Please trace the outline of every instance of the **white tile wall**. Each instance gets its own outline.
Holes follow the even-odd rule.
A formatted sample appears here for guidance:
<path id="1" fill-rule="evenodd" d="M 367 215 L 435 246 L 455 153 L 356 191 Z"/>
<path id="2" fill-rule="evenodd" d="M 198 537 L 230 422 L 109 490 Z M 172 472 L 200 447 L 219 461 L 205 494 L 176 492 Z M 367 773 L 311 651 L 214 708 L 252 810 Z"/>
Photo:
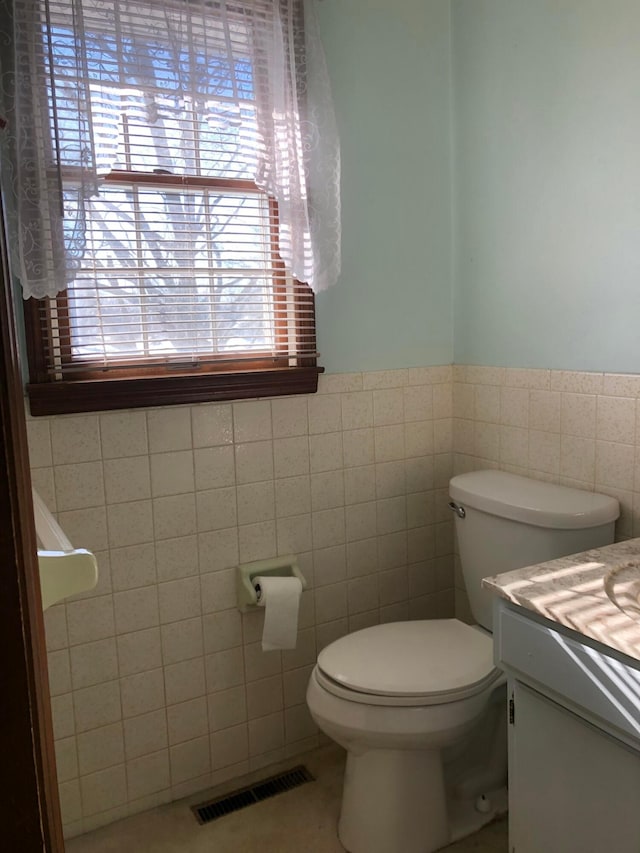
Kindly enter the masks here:
<path id="1" fill-rule="evenodd" d="M 318 395 L 29 420 L 28 427 L 33 477 L 74 543 L 97 551 L 101 577 L 97 590 L 49 609 L 45 614 L 59 775 L 66 832 L 69 836 L 259 768 L 317 745 L 319 737 L 305 705 L 306 685 L 319 649 L 346 632 L 383 621 L 453 615 L 453 568 L 451 526 L 446 509 L 447 484 L 452 470 L 453 368 L 444 366 L 321 377 Z M 238 562 L 295 552 L 311 588 L 302 597 L 297 649 L 283 654 L 261 650 L 262 612 L 241 616 L 236 607 L 234 568 Z M 606 392 L 619 406 L 593 412 L 592 442 L 611 444 L 610 419 L 618 423 L 626 412 L 613 385 Z M 484 389 L 484 412 L 500 414 L 500 393 Z M 514 397 L 503 403 L 514 427 L 519 424 L 521 402 Z M 621 467 L 627 460 L 607 446 L 609 463 Z"/>

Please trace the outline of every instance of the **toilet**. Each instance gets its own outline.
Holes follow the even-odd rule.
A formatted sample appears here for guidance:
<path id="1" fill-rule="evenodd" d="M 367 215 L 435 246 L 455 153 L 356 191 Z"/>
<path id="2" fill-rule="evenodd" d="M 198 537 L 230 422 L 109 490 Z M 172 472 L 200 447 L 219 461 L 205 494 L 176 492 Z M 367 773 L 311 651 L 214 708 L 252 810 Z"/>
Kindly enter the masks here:
<path id="1" fill-rule="evenodd" d="M 493 665 L 491 595 L 480 588 L 483 577 L 611 543 L 620 507 L 614 498 L 491 470 L 466 473 L 452 478 L 449 491 L 463 575 L 476 626 L 453 619 L 423 620 L 376 625 L 340 638 L 321 651 L 307 688 L 307 703 L 318 728 L 348 751 L 338 834 L 348 853 L 430 853 L 474 831 L 506 808 L 506 677 Z"/>

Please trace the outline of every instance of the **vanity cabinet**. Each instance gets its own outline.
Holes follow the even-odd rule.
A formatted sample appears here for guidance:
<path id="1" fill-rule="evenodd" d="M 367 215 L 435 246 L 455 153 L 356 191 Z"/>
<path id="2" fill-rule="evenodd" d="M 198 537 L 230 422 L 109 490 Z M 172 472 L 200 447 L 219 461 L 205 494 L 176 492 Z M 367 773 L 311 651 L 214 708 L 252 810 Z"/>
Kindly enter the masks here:
<path id="1" fill-rule="evenodd" d="M 507 672 L 509 712 L 509 853 L 640 853 L 640 663 L 502 599 L 497 599 L 494 622 L 496 662 Z"/>

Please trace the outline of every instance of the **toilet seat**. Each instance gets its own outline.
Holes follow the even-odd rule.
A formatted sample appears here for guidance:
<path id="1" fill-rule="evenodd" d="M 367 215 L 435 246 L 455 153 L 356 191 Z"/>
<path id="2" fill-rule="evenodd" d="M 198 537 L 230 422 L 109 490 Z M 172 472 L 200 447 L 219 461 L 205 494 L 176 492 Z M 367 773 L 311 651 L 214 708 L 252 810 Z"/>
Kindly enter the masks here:
<path id="1" fill-rule="evenodd" d="M 368 705 L 399 706 L 426 706 L 459 701 L 481 693 L 500 677 L 501 673 L 493 664 L 492 637 L 474 626 L 470 626 L 455 619 L 416 621 L 378 625 L 348 635 L 327 646 L 319 655 L 315 675 L 319 684 L 330 693 L 346 700 Z"/>

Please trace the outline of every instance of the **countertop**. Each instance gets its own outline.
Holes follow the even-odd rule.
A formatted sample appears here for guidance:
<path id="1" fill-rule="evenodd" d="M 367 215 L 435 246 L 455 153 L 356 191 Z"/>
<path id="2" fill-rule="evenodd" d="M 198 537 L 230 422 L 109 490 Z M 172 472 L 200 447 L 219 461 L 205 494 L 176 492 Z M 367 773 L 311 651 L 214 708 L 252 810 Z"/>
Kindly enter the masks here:
<path id="1" fill-rule="evenodd" d="M 604 583 L 612 571 L 635 560 L 640 561 L 640 537 L 486 578 L 482 582 L 484 588 L 505 599 L 633 658 L 640 661 L 640 616 L 633 617 L 620 610 L 607 594 Z"/>

